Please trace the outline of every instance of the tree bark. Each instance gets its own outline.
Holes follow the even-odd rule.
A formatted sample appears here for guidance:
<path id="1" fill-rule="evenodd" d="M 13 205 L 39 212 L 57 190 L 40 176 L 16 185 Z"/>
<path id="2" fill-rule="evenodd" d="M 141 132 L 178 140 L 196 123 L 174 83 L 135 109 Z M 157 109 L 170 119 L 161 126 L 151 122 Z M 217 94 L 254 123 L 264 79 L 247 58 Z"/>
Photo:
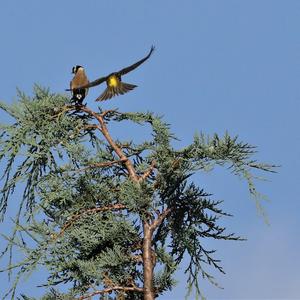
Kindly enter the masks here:
<path id="1" fill-rule="evenodd" d="M 143 223 L 144 238 L 143 241 L 143 260 L 144 282 L 144 300 L 154 300 L 153 281 L 153 270 L 154 266 L 152 256 L 152 246 L 151 248 L 152 237 L 153 231 L 152 231 L 150 226 L 146 220 Z"/>

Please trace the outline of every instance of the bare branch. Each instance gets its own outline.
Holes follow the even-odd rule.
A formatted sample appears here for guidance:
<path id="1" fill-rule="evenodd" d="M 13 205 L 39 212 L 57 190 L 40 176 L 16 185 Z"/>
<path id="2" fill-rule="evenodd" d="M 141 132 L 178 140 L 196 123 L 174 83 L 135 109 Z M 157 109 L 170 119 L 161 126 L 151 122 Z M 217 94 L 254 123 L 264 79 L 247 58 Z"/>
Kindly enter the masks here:
<path id="1" fill-rule="evenodd" d="M 143 222 L 143 232 L 144 236 L 143 241 L 143 247 L 142 251 L 143 261 L 143 265 L 144 287 L 144 300 L 153 300 L 154 298 L 153 287 L 153 270 L 154 268 L 152 251 L 152 236 L 153 230 L 152 232 L 151 227 L 145 219 Z"/>
<path id="2" fill-rule="evenodd" d="M 138 263 L 143 263 L 143 259 L 142 255 L 132 255 L 130 258 L 134 261 Z"/>
<path id="3" fill-rule="evenodd" d="M 87 125 L 84 125 L 83 129 L 97 129 L 97 125 L 95 124 L 91 124 Z"/>
<path id="4" fill-rule="evenodd" d="M 65 105 L 61 108 L 63 109 L 57 113 L 58 114 L 52 116 L 52 117 L 50 118 L 55 119 L 57 118 L 57 119 L 62 115 L 68 111 L 75 109 L 75 106 L 71 105 Z"/>
<path id="5" fill-rule="evenodd" d="M 163 212 L 159 214 L 157 219 L 153 221 L 150 227 L 151 231 L 153 232 L 163 221 L 172 210 L 171 208 L 168 208 L 163 211 Z"/>
<path id="6" fill-rule="evenodd" d="M 134 291 L 143 293 L 144 291 L 144 289 L 136 286 L 128 287 L 119 286 L 115 286 L 113 287 L 112 287 L 101 290 L 96 291 L 91 293 L 87 295 L 82 296 L 78 298 L 75 299 L 79 300 L 83 300 L 92 297 L 96 295 L 107 294 L 116 291 L 123 291 L 125 292 L 130 291 Z"/>
<path id="7" fill-rule="evenodd" d="M 122 160 L 117 160 L 105 162 L 101 162 L 92 164 L 83 168 L 78 169 L 76 170 L 71 171 L 73 172 L 79 172 L 94 168 L 103 168 L 111 166 L 115 164 L 121 164 L 123 163 L 128 159 L 124 160 L 120 159 Z"/>
<path id="8" fill-rule="evenodd" d="M 138 177 L 136 173 L 135 169 L 132 163 L 124 153 L 121 148 L 117 145 L 110 135 L 105 123 L 103 119 L 103 114 L 99 114 L 93 111 L 87 107 L 85 106 L 80 106 L 75 109 L 80 110 L 87 113 L 95 118 L 99 123 L 97 127 L 103 135 L 109 144 L 113 149 L 121 160 L 124 161 L 124 165 L 126 166 L 129 176 L 133 181 L 138 182 Z M 108 111 L 103 113 L 104 113 L 108 113 Z"/>
<path id="9" fill-rule="evenodd" d="M 156 162 L 157 161 L 153 160 L 150 166 L 147 171 L 144 172 L 144 174 L 140 176 L 138 180 L 139 180 L 139 182 L 143 181 L 149 177 L 154 169 L 156 165 Z"/>
<path id="10" fill-rule="evenodd" d="M 105 117 L 107 114 L 117 112 L 117 110 L 115 109 L 111 110 L 108 110 L 104 111 L 99 115 L 103 118 L 105 118 Z"/>

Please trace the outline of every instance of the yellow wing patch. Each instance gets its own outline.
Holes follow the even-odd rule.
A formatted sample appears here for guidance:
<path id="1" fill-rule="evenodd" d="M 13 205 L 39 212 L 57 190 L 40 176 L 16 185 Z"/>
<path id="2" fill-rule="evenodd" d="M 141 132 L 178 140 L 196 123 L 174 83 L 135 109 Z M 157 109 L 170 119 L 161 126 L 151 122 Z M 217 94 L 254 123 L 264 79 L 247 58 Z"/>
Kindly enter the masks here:
<path id="1" fill-rule="evenodd" d="M 117 87 L 119 83 L 119 79 L 114 75 L 113 75 L 109 77 L 107 83 L 109 87 Z"/>

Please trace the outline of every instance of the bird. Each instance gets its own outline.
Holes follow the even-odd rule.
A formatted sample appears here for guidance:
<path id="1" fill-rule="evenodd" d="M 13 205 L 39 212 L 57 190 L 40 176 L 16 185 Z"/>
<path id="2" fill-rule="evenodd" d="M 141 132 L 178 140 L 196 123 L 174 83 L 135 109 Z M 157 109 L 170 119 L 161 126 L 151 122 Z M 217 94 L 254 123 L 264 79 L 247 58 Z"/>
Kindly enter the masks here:
<path id="1" fill-rule="evenodd" d="M 88 88 L 83 88 L 80 86 L 86 85 L 90 82 L 89 81 L 85 73 L 85 71 L 83 67 L 79 65 L 77 65 L 72 68 L 72 72 L 74 76 L 70 83 L 70 89 L 69 89 L 72 93 L 72 100 L 81 105 L 85 97 L 87 96 L 88 92 Z"/>
<path id="2" fill-rule="evenodd" d="M 106 81 L 107 87 L 104 91 L 95 101 L 104 101 L 110 99 L 115 96 L 124 94 L 132 90 L 138 86 L 136 85 L 122 82 L 122 76 L 130 72 L 138 67 L 148 59 L 149 59 L 155 49 L 153 45 L 148 54 L 142 59 L 133 64 L 118 71 L 110 73 L 109 75 L 102 77 L 90 82 L 85 83 L 81 85 L 76 85 L 75 90 L 85 90 L 90 88 L 101 84 Z M 74 86 L 73 88 L 73 95 L 74 93 Z"/>

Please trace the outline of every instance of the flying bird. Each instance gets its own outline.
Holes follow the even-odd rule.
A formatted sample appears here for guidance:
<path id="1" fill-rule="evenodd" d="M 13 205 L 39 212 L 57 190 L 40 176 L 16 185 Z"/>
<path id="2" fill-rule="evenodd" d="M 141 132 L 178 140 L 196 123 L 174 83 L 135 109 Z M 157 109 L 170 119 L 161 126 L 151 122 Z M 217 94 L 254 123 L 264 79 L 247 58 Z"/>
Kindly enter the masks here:
<path id="1" fill-rule="evenodd" d="M 82 86 L 86 85 L 90 82 L 89 81 L 85 73 L 85 71 L 83 67 L 79 65 L 77 65 L 72 68 L 72 72 L 74 76 L 70 83 L 70 89 L 69 89 L 72 93 L 72 98 L 76 103 L 81 104 L 88 93 L 88 88 Z"/>
<path id="2" fill-rule="evenodd" d="M 118 95 L 126 93 L 138 86 L 136 85 L 122 82 L 122 76 L 130 72 L 138 67 L 143 63 L 150 57 L 154 50 L 154 46 L 152 46 L 147 56 L 135 63 L 131 65 L 116 72 L 111 73 L 108 75 L 97 79 L 89 83 L 86 77 L 87 82 L 81 85 L 76 85 L 75 88 L 78 94 L 78 91 L 87 90 L 88 88 L 96 86 L 106 81 L 107 87 L 104 91 L 95 101 L 103 101 L 111 98 Z M 70 90 L 73 90 L 74 95 L 74 88 Z"/>

